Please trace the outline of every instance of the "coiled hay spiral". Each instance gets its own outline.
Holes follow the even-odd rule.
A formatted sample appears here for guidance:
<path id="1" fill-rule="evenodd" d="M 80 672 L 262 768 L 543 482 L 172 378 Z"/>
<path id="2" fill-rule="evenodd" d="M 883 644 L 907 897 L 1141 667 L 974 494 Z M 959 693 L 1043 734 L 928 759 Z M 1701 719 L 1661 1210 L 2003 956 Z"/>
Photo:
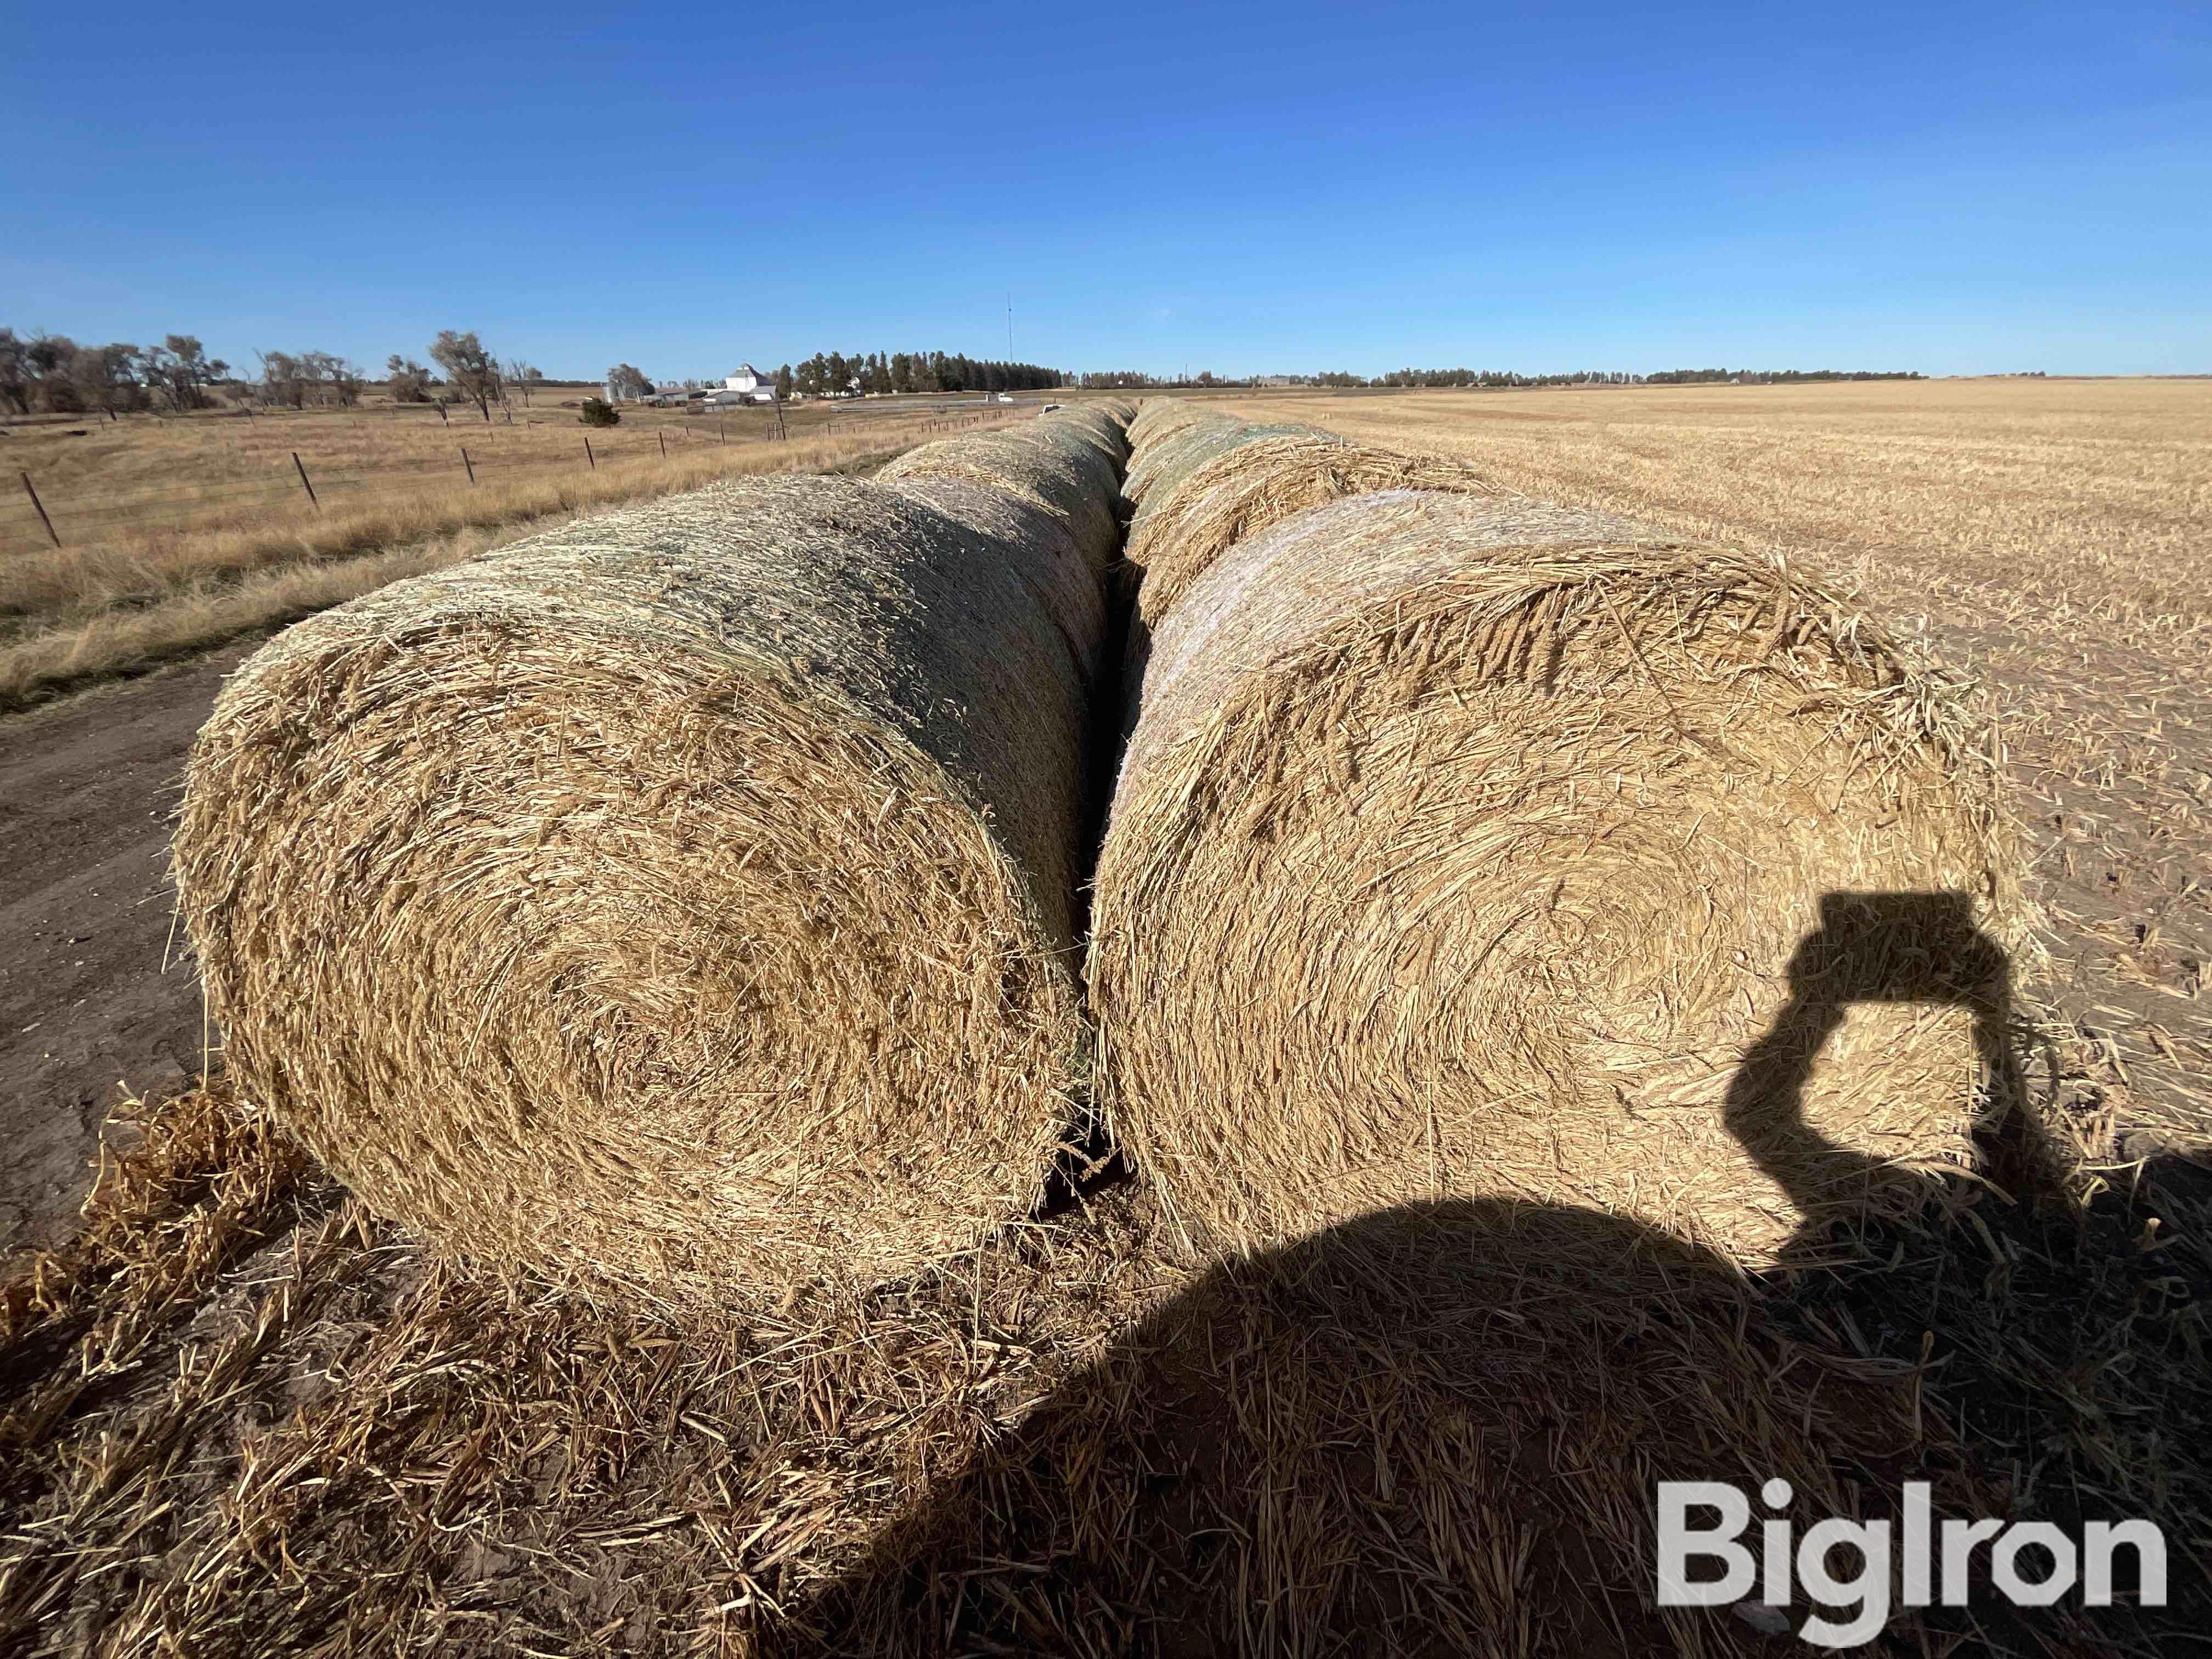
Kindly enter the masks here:
<path id="1" fill-rule="evenodd" d="M 471 1256 L 687 1299 L 788 1292 L 821 1279 L 875 1280 L 965 1247 L 1025 1210 L 1069 1121 L 1084 1029 L 1069 955 L 1086 709 L 1103 629 L 1096 580 L 1043 507 L 943 478 L 944 509 L 876 483 L 787 477 L 726 485 L 580 522 L 314 617 L 267 645 L 229 682 L 191 757 L 175 844 L 176 877 L 233 1074 L 374 1206 Z"/>
<path id="2" fill-rule="evenodd" d="M 1390 489 L 1414 489 L 1490 497 L 1518 497 L 1463 463 L 1442 457 L 1412 455 L 1351 443 L 1328 434 L 1291 433 L 1248 440 L 1216 455 L 1152 501 L 1146 515 L 1133 526 L 1125 557 L 1143 573 L 1138 600 L 1147 623 L 1156 623 L 1230 547 L 1307 509 L 1340 499 Z"/>
<path id="3" fill-rule="evenodd" d="M 1395 1202 L 1516 1194 L 1634 1217 L 1749 1261 L 1770 1257 L 1814 1212 L 1892 1194 L 1875 1165 L 1941 1166 L 1963 1155 L 1977 1063 L 1974 1013 L 1988 990 L 1942 984 L 1822 1007 L 1804 951 L 1837 894 L 1947 895 L 1972 921 L 1859 942 L 1899 978 L 1941 976 L 1938 957 L 2020 938 L 2020 907 L 1990 775 L 1948 690 L 1904 670 L 1881 632 L 1782 569 L 1725 550 L 1616 540 L 1600 516 L 1436 494 L 1384 491 L 1309 511 L 1228 550 L 1161 623 L 1097 878 L 1090 977 L 1115 1127 L 1194 1231 L 1217 1243 L 1256 1245 Z"/>

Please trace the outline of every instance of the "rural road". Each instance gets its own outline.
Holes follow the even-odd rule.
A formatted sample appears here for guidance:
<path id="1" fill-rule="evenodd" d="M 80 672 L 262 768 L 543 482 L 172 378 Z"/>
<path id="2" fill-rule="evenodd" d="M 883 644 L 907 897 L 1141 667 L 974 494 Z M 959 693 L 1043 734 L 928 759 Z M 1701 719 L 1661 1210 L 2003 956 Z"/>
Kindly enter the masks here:
<path id="1" fill-rule="evenodd" d="M 198 980 L 180 933 L 172 946 L 173 902 L 167 872 L 168 823 L 187 750 L 224 678 L 258 641 L 0 722 L 0 1249 L 54 1242 L 71 1230 L 108 1109 L 130 1092 L 168 1088 L 201 1070 L 203 1014 Z"/>

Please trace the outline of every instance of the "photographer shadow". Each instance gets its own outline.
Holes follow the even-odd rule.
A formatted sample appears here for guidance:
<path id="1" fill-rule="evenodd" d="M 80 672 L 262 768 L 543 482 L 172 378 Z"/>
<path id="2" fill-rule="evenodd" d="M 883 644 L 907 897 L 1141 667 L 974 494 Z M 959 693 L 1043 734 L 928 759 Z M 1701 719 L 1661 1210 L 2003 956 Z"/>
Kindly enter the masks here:
<path id="1" fill-rule="evenodd" d="M 1960 1245 L 1963 1229 L 1920 1218 L 1861 1226 L 1866 1214 L 1953 1217 L 1980 1194 L 1830 1143 L 1804 1122 L 1802 1096 L 1821 1048 L 1857 1002 L 1934 1003 L 1971 1010 L 1989 1091 L 1977 1138 L 1988 1180 L 2037 1191 L 2056 1168 L 2025 1111 L 2012 1048 L 2009 964 L 1958 894 L 1832 894 L 1789 964 L 1790 1000 L 1742 1062 L 1723 1105 L 1729 1127 L 1807 1217 L 1778 1267 L 1759 1273 L 1653 1226 L 1583 1208 L 1488 1197 L 1408 1205 L 1364 1215 L 1282 1248 L 1221 1261 L 1073 1377 L 961 1476 L 880 1536 L 862 1565 L 769 1632 L 771 1650 L 908 1653 L 1711 1653 L 1771 1651 L 1771 1617 L 1654 1605 L 1654 1490 L 1660 1480 L 1790 1481 L 1800 1516 L 1892 1514 L 1903 1480 L 1931 1480 L 1938 1511 L 1990 1514 L 1990 1486 L 1944 1438 L 1927 1401 L 1929 1284 L 1951 1291 L 1985 1275 L 1986 1262 L 1929 1261 Z M 1888 1634 L 1907 1650 L 1981 1628 L 1964 1609 L 1899 1614 Z M 2027 1638 L 2066 1644 L 2064 1613 Z"/>

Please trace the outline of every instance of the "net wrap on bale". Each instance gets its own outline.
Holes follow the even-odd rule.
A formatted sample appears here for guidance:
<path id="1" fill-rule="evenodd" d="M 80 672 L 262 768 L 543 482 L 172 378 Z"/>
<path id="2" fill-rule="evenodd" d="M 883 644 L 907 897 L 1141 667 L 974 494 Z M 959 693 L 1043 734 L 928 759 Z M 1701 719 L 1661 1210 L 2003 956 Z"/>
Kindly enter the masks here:
<path id="1" fill-rule="evenodd" d="M 892 460 L 878 473 L 879 481 L 902 487 L 927 478 L 956 478 L 1018 495 L 1057 515 L 1086 563 L 1095 571 L 1103 570 L 1119 556 L 1121 536 L 1117 505 L 1123 454 L 1118 446 L 1098 435 L 1091 422 L 1055 414 L 1020 427 L 980 433 L 921 446 Z"/>
<path id="2" fill-rule="evenodd" d="M 1905 670 L 1879 630 L 1780 567 L 1723 549 L 1638 542 L 1635 526 L 1535 504 L 1390 490 L 1311 509 L 1224 552 L 1159 624 L 1096 880 L 1090 979 L 1115 1127 L 1196 1237 L 1253 1247 L 1391 1204 L 1458 1196 L 1534 1198 L 1632 1218 L 1748 1261 L 1766 1259 L 1828 1204 L 1876 1200 L 1881 1175 L 1963 1157 L 1977 1073 L 1980 989 L 1942 982 L 1946 951 L 1987 979 L 1986 941 L 2019 942 L 2022 915 L 1992 777 L 1948 689 Z M 1840 896 L 1868 892 L 1938 918 L 1854 943 L 1856 977 L 1931 983 L 1820 1002 L 1822 967 L 1808 957 Z"/>
<path id="3" fill-rule="evenodd" d="M 1057 514 L 1015 492 L 937 478 L 938 505 L 876 483 L 792 478 L 728 484 L 580 522 L 323 613 L 277 637 L 229 681 L 191 756 L 174 849 L 177 880 L 233 1073 L 375 1207 L 477 1259 L 635 1287 L 671 1300 L 789 1292 L 823 1279 L 875 1280 L 965 1247 L 1025 1210 L 1069 1122 L 1085 1041 L 1070 958 L 1086 708 L 1103 629 L 1097 583 Z"/>

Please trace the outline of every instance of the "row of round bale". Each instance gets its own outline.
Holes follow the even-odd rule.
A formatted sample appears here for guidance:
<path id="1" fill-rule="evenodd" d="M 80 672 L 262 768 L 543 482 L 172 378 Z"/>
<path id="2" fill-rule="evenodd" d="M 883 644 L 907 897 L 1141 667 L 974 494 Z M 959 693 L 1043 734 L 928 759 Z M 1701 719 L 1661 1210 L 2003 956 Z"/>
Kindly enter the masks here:
<path id="1" fill-rule="evenodd" d="M 270 643 L 230 681 L 192 757 L 175 844 L 180 894 L 234 1075 L 374 1205 L 467 1255 L 713 1308 L 829 1282 L 866 1286 L 969 1249 L 1030 1211 L 1055 1156 L 1106 1125 L 1208 1271 L 1050 1383 L 824 1594 L 824 1650 L 1764 1651 L 1767 1638 L 1733 1613 L 1651 1605 L 1655 1480 L 1781 1476 L 1813 1514 L 1868 1510 L 1855 1470 L 1921 1436 L 1920 1376 L 1820 1364 L 1759 1323 L 1742 1285 L 1830 1208 L 1905 1199 L 1966 1155 L 1978 1075 L 1998 1062 L 2006 957 L 2027 933 L 1990 762 L 1951 696 L 1876 627 L 1780 563 L 1516 495 L 1470 468 L 1158 400 L 1086 409 L 915 449 L 869 483 L 798 477 L 731 484 L 582 521 L 315 617 Z M 1090 752 L 1118 720 L 1128 736 L 1079 939 Z M 1102 708 L 1116 600 L 1138 577 L 1121 710 Z M 1937 1505 L 1987 1513 L 1954 1466 Z"/>
<path id="2" fill-rule="evenodd" d="M 692 1300 L 782 1291 L 830 1277 L 874 1281 L 967 1248 L 1027 1210 L 1055 1147 L 1080 1130 L 1086 1029 L 1073 964 L 1092 708 L 1109 629 L 1101 574 L 1115 556 L 1126 412 L 1095 408 L 917 448 L 872 482 L 791 477 L 731 483 L 582 520 L 321 613 L 270 641 L 229 681 L 191 756 L 175 839 L 175 876 L 232 1074 L 375 1207 L 472 1257 Z"/>
<path id="3" fill-rule="evenodd" d="M 1088 978 L 1114 1130 L 1201 1245 L 1249 1250 L 1398 1203 L 1490 1196 L 1579 1207 L 1649 1224 L 1747 1263 L 1770 1260 L 1824 1211 L 1923 1195 L 1911 1173 L 1954 1167 L 1967 1151 L 1977 1083 L 2002 1014 L 2004 955 L 2027 932 L 1985 750 L 1942 684 L 1908 670 L 1888 636 L 1780 562 L 1679 540 L 1618 519 L 1526 501 L 1464 467 L 1154 402 L 1133 423 L 1131 563 L 1140 571 L 1124 755 L 1096 880 Z"/>
<path id="4" fill-rule="evenodd" d="M 1632 1218 L 1745 1261 L 1770 1258 L 1825 1207 L 1911 1189 L 1894 1176 L 1961 1157 L 2005 951 L 2023 934 L 1989 769 L 1944 696 L 1876 629 L 1780 565 L 1518 497 L 1464 466 L 1158 401 L 1086 409 L 912 450 L 870 483 L 793 477 L 731 484 L 581 522 L 361 599 L 289 629 L 233 678 L 194 753 L 176 842 L 179 887 L 234 1074 L 372 1202 L 470 1255 L 696 1298 L 890 1275 L 964 1249 L 1026 1211 L 1055 1152 L 1082 1133 L 1095 1101 L 1196 1243 L 1249 1249 L 1402 1201 L 1506 1195 Z M 1073 969 L 1086 808 L 1124 495 L 1138 589 L 1119 781 L 1096 874 L 1087 972 L 1099 1067 Z"/>

